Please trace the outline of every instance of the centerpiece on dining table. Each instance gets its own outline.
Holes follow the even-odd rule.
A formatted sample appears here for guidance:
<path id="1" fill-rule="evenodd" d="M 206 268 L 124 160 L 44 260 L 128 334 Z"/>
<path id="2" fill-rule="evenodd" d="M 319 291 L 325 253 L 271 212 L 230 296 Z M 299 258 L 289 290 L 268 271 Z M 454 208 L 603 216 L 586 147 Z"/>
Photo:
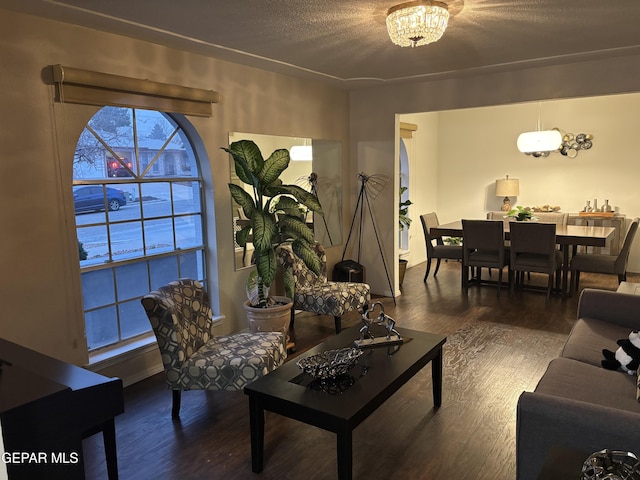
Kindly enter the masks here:
<path id="1" fill-rule="evenodd" d="M 517 221 L 535 221 L 539 219 L 533 215 L 533 212 L 530 207 L 515 206 L 517 207 L 509 211 L 505 216 L 505 218 L 513 218 Z"/>

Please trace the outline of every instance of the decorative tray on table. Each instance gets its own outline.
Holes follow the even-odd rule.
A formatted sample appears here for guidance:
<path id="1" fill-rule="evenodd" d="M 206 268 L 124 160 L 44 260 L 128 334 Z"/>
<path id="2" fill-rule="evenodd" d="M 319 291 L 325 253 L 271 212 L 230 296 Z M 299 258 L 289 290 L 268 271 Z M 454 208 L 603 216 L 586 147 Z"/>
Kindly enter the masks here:
<path id="1" fill-rule="evenodd" d="M 608 218 L 613 217 L 615 216 L 615 212 L 579 212 L 579 216 L 582 217 L 603 217 Z"/>
<path id="2" fill-rule="evenodd" d="M 362 355 L 363 351 L 357 348 L 344 348 L 342 349 L 325 351 L 318 354 L 303 358 L 297 361 L 296 364 L 299 368 L 316 379 L 323 380 L 335 379 L 335 378 L 345 374 L 356 365 L 358 358 Z"/>

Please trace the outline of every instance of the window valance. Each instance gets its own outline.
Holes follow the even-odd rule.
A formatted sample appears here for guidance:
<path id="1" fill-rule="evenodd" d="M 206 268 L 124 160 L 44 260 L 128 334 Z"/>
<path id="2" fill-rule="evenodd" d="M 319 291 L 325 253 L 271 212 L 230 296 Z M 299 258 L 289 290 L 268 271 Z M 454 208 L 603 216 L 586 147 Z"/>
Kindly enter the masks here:
<path id="1" fill-rule="evenodd" d="M 56 86 L 56 101 L 62 102 L 106 106 L 104 105 L 149 109 L 199 116 L 211 117 L 211 103 L 219 103 L 219 93 L 214 91 L 168 84 L 143 79 L 139 79 L 104 73 L 57 65 L 52 65 L 53 80 Z"/>

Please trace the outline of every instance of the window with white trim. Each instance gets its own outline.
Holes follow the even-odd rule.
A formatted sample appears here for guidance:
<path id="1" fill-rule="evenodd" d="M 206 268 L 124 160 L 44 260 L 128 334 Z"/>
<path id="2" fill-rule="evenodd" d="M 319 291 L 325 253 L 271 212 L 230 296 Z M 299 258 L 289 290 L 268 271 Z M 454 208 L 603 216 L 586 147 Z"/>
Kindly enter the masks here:
<path id="1" fill-rule="evenodd" d="M 88 351 L 132 341 L 152 331 L 139 299 L 151 290 L 179 278 L 188 277 L 206 283 L 203 199 L 202 179 L 193 147 L 185 133 L 170 115 L 157 111 L 108 106 L 98 111 L 83 130 L 75 150 L 73 190 Z"/>

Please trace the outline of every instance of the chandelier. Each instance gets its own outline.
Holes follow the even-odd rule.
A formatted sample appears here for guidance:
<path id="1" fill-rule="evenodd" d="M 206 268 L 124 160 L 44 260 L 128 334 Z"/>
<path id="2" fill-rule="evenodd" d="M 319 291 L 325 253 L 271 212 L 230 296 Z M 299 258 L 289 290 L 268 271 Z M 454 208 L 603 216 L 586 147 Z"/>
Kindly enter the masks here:
<path id="1" fill-rule="evenodd" d="M 404 47 L 410 46 L 415 47 L 439 41 L 448 25 L 449 15 L 447 4 L 438 1 L 424 0 L 415 0 L 391 7 L 388 11 L 386 21 L 388 33 L 392 42 L 397 45 Z"/>

